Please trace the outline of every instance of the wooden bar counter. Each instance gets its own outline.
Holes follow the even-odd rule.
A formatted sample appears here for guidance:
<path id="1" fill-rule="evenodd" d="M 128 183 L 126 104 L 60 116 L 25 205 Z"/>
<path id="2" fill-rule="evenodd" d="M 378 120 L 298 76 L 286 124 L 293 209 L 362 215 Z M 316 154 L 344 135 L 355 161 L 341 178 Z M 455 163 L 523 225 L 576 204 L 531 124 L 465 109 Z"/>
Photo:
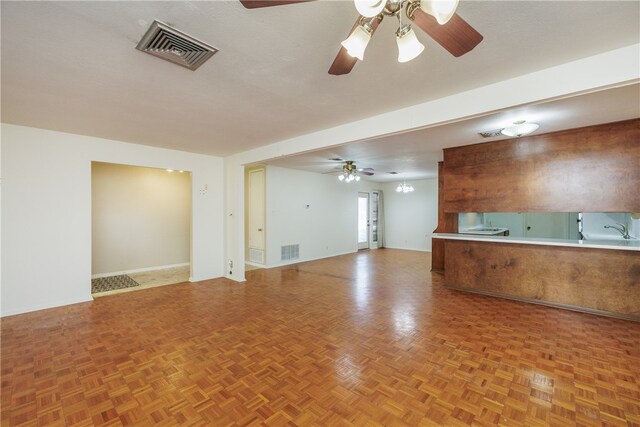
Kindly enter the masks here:
<path id="1" fill-rule="evenodd" d="M 434 238 L 443 239 L 445 258 L 444 285 L 449 288 L 541 304 L 640 321 L 640 240 L 617 241 L 579 241 L 546 239 L 532 239 L 501 237 L 469 236 L 454 234 L 435 234 Z"/>

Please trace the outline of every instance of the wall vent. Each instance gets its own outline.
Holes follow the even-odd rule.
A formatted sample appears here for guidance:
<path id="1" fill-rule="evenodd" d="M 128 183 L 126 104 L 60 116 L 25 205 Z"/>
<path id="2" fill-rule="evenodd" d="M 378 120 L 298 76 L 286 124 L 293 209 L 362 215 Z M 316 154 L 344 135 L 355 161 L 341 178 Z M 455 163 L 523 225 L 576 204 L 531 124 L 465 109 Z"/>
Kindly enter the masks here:
<path id="1" fill-rule="evenodd" d="M 159 21 L 155 20 L 137 45 L 136 49 L 169 61 L 194 71 L 219 50 Z"/>
<path id="2" fill-rule="evenodd" d="M 255 263 L 264 264 L 264 251 L 259 249 L 250 248 L 249 251 L 249 261 Z"/>
<path id="3" fill-rule="evenodd" d="M 502 132 L 503 129 L 494 129 L 496 130 L 491 130 L 487 131 L 479 132 L 479 135 L 485 138 L 495 137 L 498 136 L 503 136 L 501 132 Z"/>
<path id="4" fill-rule="evenodd" d="M 291 245 L 286 245 L 281 247 L 281 261 L 285 261 L 289 260 L 298 259 L 299 257 L 299 244 L 293 244 Z"/>

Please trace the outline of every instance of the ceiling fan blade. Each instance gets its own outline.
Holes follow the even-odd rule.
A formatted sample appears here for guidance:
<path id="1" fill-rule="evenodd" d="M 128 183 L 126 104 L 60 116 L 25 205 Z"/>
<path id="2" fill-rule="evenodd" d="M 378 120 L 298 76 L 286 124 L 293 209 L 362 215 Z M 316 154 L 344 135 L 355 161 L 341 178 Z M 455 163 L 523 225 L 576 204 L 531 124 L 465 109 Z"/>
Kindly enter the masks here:
<path id="1" fill-rule="evenodd" d="M 374 175 L 374 169 L 370 168 L 362 168 L 358 169 L 358 171 L 360 174 L 370 176 Z"/>
<path id="2" fill-rule="evenodd" d="M 358 59 L 349 55 L 344 47 L 341 47 L 329 69 L 328 73 L 332 75 L 341 75 L 350 73 L 358 60 Z M 372 19 L 371 25 L 372 29 L 371 35 L 372 37 L 381 21 L 381 19 Z M 348 37 L 352 32 L 360 23 L 361 17 L 359 16 L 352 28 L 349 32 Z"/>
<path id="3" fill-rule="evenodd" d="M 473 49 L 483 40 L 483 36 L 457 14 L 454 14 L 450 20 L 444 25 L 440 25 L 435 18 L 422 10 L 418 6 L 409 17 L 414 23 L 454 56 L 457 57 L 464 55 Z"/>
<path id="4" fill-rule="evenodd" d="M 337 174 L 343 171 L 341 169 L 337 170 L 339 169 L 334 169 L 327 171 L 321 173 L 323 174 Z"/>
<path id="5" fill-rule="evenodd" d="M 269 7 L 299 3 L 312 1 L 314 0 L 239 0 L 245 8 L 249 9 Z"/>

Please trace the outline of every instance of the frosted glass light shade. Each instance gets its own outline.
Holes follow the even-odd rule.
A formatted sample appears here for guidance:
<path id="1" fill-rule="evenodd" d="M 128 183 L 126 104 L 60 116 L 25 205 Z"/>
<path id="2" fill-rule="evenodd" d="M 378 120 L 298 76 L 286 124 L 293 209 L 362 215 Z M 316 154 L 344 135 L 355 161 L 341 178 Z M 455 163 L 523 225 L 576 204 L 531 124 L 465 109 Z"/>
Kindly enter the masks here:
<path id="1" fill-rule="evenodd" d="M 459 0 L 421 0 L 420 7 L 423 11 L 435 17 L 435 18 L 440 25 L 443 25 L 447 23 L 455 13 L 459 2 Z"/>
<path id="2" fill-rule="evenodd" d="M 398 57 L 398 62 L 404 63 L 409 61 L 420 55 L 424 49 L 424 45 L 419 42 L 413 30 L 410 27 L 404 34 L 399 30 L 396 37 L 399 52 Z"/>
<path id="3" fill-rule="evenodd" d="M 360 60 L 364 60 L 363 59 L 364 52 L 371 38 L 371 33 L 361 25 L 358 25 L 354 30 L 347 39 L 340 43 L 346 49 L 348 54 Z"/>
<path id="4" fill-rule="evenodd" d="M 514 137 L 520 137 L 531 133 L 535 131 L 539 128 L 539 125 L 534 123 L 514 123 L 514 125 L 506 128 L 502 129 L 501 133 L 504 135 Z"/>
<path id="5" fill-rule="evenodd" d="M 339 175 L 338 178 L 341 182 L 342 181 L 345 179 L 344 175 Z"/>
<path id="6" fill-rule="evenodd" d="M 414 187 L 410 184 L 408 185 L 405 183 L 401 183 L 403 184 L 399 184 L 395 191 L 401 193 L 407 193 L 415 191 Z"/>
<path id="7" fill-rule="evenodd" d="M 365 17 L 370 18 L 376 16 L 381 13 L 384 8 L 386 4 L 386 0 L 354 0 L 355 6 L 359 14 Z"/>

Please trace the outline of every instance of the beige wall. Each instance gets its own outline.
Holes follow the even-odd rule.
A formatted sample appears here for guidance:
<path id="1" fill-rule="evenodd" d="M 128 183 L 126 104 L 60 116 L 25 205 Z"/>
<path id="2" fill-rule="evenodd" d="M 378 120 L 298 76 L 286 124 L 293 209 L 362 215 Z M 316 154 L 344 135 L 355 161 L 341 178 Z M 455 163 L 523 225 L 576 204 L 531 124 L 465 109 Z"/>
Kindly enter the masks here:
<path id="1" fill-rule="evenodd" d="M 92 162 L 92 274 L 113 273 L 190 262 L 191 180 L 191 173 L 170 172 L 166 170 L 96 162 Z"/>

